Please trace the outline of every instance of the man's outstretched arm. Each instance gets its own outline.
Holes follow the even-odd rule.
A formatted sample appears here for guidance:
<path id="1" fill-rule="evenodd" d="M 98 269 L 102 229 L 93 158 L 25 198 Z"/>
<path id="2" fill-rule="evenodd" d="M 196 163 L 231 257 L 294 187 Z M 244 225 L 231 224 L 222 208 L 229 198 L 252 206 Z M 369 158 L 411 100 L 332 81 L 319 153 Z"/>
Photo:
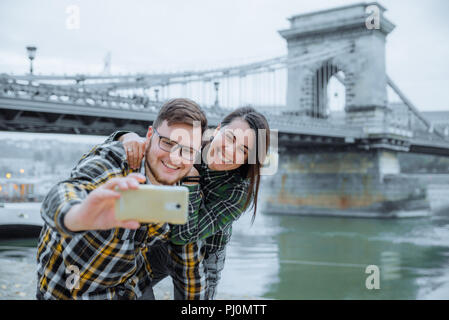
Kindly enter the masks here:
<path id="1" fill-rule="evenodd" d="M 125 178 L 126 171 L 123 166 L 123 149 L 119 143 L 115 142 L 112 147 L 107 144 L 96 146 L 88 154 L 84 155 L 77 165 L 72 171 L 70 179 L 61 182 L 52 188 L 44 200 L 41 210 L 41 214 L 43 219 L 49 227 L 66 236 L 74 236 L 78 231 L 85 230 L 109 229 L 116 227 L 137 228 L 138 224 L 134 223 L 128 224 L 115 220 L 113 209 L 114 201 L 120 195 L 113 189 L 117 187 L 121 189 L 135 188 L 137 183 L 144 180 L 143 175 L 132 174 Z"/>

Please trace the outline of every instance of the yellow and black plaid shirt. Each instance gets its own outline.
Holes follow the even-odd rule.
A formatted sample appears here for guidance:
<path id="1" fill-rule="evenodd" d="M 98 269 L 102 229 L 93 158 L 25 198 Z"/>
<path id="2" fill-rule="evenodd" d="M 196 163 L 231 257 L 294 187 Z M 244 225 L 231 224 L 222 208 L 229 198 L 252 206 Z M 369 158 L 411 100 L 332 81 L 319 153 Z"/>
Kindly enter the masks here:
<path id="1" fill-rule="evenodd" d="M 64 217 L 71 207 L 83 201 L 90 192 L 112 178 L 127 176 L 130 171 L 123 146 L 120 142 L 113 142 L 109 139 L 104 143 L 97 146 L 84 156 L 72 171 L 70 178 L 59 183 L 50 190 L 42 205 L 41 214 L 45 223 L 40 235 L 37 254 L 38 296 L 44 299 L 134 299 L 141 295 L 146 286 L 148 286 L 152 275 L 151 267 L 146 256 L 148 250 L 159 242 L 168 240 L 170 236 L 169 224 L 143 224 L 136 230 L 118 228 L 102 231 L 71 232 L 64 226 Z M 184 290 L 186 299 L 203 299 L 205 290 L 205 278 L 201 268 L 194 268 L 195 272 L 191 271 L 191 266 L 196 266 L 203 258 L 193 243 L 180 248 L 175 252 L 178 271 L 181 275 L 183 270 L 189 268 L 189 272 L 185 272 Z M 189 186 L 189 212 L 197 211 L 201 200 L 199 186 Z"/>

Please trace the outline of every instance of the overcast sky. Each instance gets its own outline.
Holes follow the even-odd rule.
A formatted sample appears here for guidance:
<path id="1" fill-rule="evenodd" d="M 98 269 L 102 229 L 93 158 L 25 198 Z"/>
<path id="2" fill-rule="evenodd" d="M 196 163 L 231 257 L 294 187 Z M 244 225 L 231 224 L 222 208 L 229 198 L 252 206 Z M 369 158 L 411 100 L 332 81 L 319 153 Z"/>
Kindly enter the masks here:
<path id="1" fill-rule="evenodd" d="M 188 0 L 153 0 L 149 1 L 127 0 L 70 0 L 0 0 L 0 72 L 23 74 L 29 71 L 25 46 L 33 44 L 38 47 L 35 63 L 35 72 L 44 74 L 99 73 L 103 68 L 103 60 L 108 50 L 112 56 L 112 73 L 167 71 L 244 63 L 286 54 L 286 42 L 277 32 L 289 27 L 288 17 L 302 13 L 360 2 L 348 0 Z M 449 110 L 447 92 L 449 88 L 449 23 L 447 18 L 449 0 L 382 0 L 381 4 L 387 8 L 386 16 L 397 26 L 387 39 L 387 72 L 420 110 Z M 80 10 L 80 29 L 67 29 L 67 7 L 75 4 Z"/>

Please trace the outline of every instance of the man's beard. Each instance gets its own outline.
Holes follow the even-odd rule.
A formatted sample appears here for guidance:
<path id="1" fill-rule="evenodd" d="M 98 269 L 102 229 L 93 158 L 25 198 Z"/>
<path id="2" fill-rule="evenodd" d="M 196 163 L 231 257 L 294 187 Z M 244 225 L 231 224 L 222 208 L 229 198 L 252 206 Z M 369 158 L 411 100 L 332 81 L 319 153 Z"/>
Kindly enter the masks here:
<path id="1" fill-rule="evenodd" d="M 171 185 L 175 183 L 175 182 L 170 181 L 166 181 L 166 180 L 161 178 L 157 173 L 153 171 L 150 165 L 149 160 L 148 162 L 145 158 L 145 165 L 146 173 L 150 173 L 158 183 L 165 185 Z"/>
<path id="2" fill-rule="evenodd" d="M 149 171 L 149 173 L 153 176 L 155 180 L 161 184 L 166 185 L 172 185 L 176 183 L 186 176 L 188 172 L 182 177 L 179 178 L 172 181 L 168 181 L 160 177 L 158 173 L 154 171 L 151 167 L 149 159 L 150 159 L 149 155 L 151 147 L 151 141 L 150 141 L 147 148 L 144 161 L 145 161 L 145 172 Z"/>

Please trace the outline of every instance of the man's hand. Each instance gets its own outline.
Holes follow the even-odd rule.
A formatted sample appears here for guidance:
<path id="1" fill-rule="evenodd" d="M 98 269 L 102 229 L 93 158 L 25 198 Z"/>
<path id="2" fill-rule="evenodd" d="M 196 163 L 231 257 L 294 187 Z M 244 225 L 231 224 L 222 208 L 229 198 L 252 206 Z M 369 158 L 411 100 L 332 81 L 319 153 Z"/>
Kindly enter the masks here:
<path id="1" fill-rule="evenodd" d="M 120 221 L 115 218 L 115 200 L 120 198 L 120 193 L 116 191 L 116 187 L 121 190 L 138 189 L 139 182 L 145 182 L 145 178 L 142 174 L 133 173 L 123 178 L 112 178 L 103 185 L 92 191 L 82 203 L 74 206 L 68 211 L 64 219 L 64 223 L 67 228 L 72 231 L 93 230 L 106 230 L 118 227 L 130 229 L 136 229 L 140 227 L 139 221 L 132 220 Z"/>
<path id="2" fill-rule="evenodd" d="M 127 160 L 129 164 L 131 169 L 139 169 L 141 165 L 141 162 L 144 156 L 145 151 L 146 139 L 140 137 L 134 133 L 127 133 L 120 137 L 118 140 L 122 142 L 127 156 Z"/>

